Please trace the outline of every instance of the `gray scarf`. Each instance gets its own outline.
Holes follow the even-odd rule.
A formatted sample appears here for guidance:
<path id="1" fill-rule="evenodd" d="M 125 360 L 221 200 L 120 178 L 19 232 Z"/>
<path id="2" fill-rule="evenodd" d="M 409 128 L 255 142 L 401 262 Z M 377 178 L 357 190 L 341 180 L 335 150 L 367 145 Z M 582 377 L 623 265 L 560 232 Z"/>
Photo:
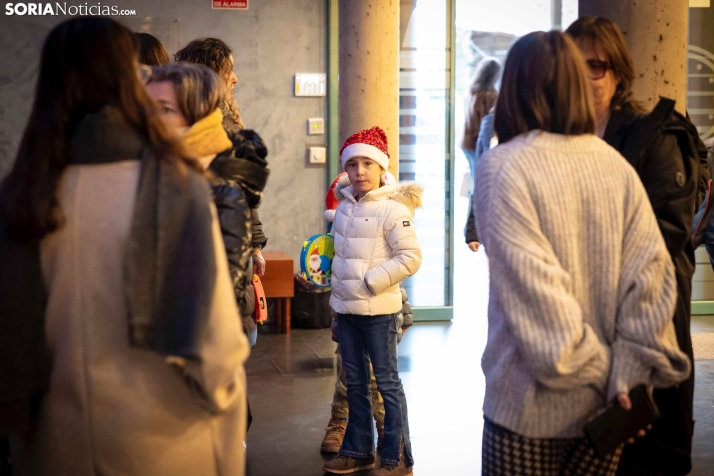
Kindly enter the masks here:
<path id="1" fill-rule="evenodd" d="M 72 163 L 104 163 L 135 158 L 143 161 L 132 225 L 126 252 L 124 290 L 128 303 L 128 333 L 130 345 L 168 355 L 196 360 L 198 345 L 203 336 L 216 283 L 215 249 L 212 234 L 211 192 L 206 179 L 199 173 L 182 164 L 174 164 L 158 159 L 149 152 L 148 143 L 137 130 L 127 123 L 117 108 L 107 106 L 95 114 L 87 115 L 78 125 L 71 150 Z"/>
<path id="2" fill-rule="evenodd" d="M 131 346 L 190 360 L 198 359 L 198 347 L 203 336 L 216 282 L 216 266 L 212 230 L 211 196 L 208 184 L 203 176 L 181 164 L 170 164 L 149 154 L 149 142 L 124 119 L 118 108 L 106 106 L 94 114 L 88 114 L 78 124 L 70 145 L 70 164 L 98 164 L 129 160 L 142 160 L 142 168 L 132 226 L 127 247 L 124 290 L 128 304 L 128 339 Z M 0 216 L 0 368 L 0 436 L 28 431 L 38 399 L 47 388 L 51 369 L 51 357 L 46 345 L 45 326 L 46 291 L 42 277 L 38 243 L 17 243 L 8 235 L 4 217 Z"/>
<path id="3" fill-rule="evenodd" d="M 205 178 L 194 171 L 184 170 L 149 156 L 144 158 L 133 223 L 126 258 L 125 284 L 129 307 L 129 335 L 131 345 L 169 355 L 195 359 L 198 355 L 197 347 L 208 317 L 216 283 L 216 268 L 214 244 L 212 234 L 211 194 Z"/>

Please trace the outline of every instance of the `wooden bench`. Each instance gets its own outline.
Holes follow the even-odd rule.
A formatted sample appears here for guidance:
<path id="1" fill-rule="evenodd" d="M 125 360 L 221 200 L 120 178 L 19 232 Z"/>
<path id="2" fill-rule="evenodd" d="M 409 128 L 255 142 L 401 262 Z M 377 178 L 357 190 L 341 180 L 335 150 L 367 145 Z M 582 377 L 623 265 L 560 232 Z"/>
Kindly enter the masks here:
<path id="1" fill-rule="evenodd" d="M 291 299 L 294 295 L 293 259 L 285 253 L 278 251 L 263 251 L 262 254 L 266 262 L 266 269 L 265 274 L 261 278 L 266 298 L 277 298 L 277 320 L 278 328 L 281 333 L 290 333 L 291 321 Z"/>

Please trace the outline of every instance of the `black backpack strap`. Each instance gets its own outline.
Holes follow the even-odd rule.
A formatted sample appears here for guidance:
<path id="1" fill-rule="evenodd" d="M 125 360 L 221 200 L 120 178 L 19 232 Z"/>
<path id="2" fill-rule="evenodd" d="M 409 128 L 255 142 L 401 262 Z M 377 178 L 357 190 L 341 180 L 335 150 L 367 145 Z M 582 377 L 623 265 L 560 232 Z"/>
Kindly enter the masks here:
<path id="1" fill-rule="evenodd" d="M 669 98 L 661 97 L 658 103 L 655 107 L 653 111 L 648 115 L 661 122 L 665 121 L 671 115 L 674 110 L 675 105 L 675 101 Z"/>

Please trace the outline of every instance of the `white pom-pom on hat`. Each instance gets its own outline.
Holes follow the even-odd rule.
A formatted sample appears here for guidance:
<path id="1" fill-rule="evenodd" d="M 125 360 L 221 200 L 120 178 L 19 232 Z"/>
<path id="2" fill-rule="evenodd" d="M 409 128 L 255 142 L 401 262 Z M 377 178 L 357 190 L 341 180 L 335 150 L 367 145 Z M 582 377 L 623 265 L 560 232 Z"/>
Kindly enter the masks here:
<path id="1" fill-rule="evenodd" d="M 326 221 L 331 222 L 333 222 L 336 214 L 336 210 L 332 209 L 328 209 L 326 210 L 325 210 L 323 215 Z"/>

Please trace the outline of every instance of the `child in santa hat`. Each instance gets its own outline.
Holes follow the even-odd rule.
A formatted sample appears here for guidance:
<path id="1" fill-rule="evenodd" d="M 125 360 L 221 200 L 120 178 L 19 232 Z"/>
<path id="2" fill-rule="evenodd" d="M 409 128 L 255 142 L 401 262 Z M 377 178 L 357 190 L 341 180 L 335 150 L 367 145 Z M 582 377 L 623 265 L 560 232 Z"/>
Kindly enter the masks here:
<path id="1" fill-rule="evenodd" d="M 343 474 L 374 468 L 374 442 L 369 383 L 368 361 L 371 361 L 378 388 L 384 400 L 385 411 L 384 438 L 381 453 L 381 467 L 371 474 L 375 476 L 404 476 L 412 474 L 413 461 L 409 435 L 406 399 L 397 368 L 397 352 L 398 318 L 402 305 L 399 283 L 416 272 L 421 264 L 421 252 L 412 221 L 415 208 L 420 207 L 422 188 L 414 184 L 387 184 L 386 172 L 389 161 L 386 134 L 378 126 L 355 134 L 347 140 L 341 151 L 341 162 L 349 180 L 337 186 L 335 193 L 339 201 L 333 227 L 335 254 L 332 265 L 331 295 L 330 304 L 337 314 L 338 333 L 348 390 L 349 418 L 343 443 L 336 458 L 326 463 L 323 470 L 330 473 Z"/>
<path id="2" fill-rule="evenodd" d="M 342 362 L 341 352 L 338 344 L 336 351 L 337 359 L 337 378 L 331 408 L 331 417 L 328 423 L 321 446 L 321 453 L 338 453 L 343 441 L 349 413 L 349 407 L 347 397 L 346 377 Z M 378 390 L 373 371 L 370 363 L 370 390 L 372 406 L 372 413 L 375 419 L 378 436 L 377 449 L 381 449 L 384 435 L 384 422 L 385 412 L 383 400 Z M 402 335 L 413 323 L 411 307 L 405 288 L 400 284 L 402 299 L 402 307 L 399 317 L 397 343 L 401 341 Z M 326 208 L 324 216 L 328 222 L 333 223 L 338 202 L 334 192 L 343 176 L 347 180 L 347 175 L 344 171 L 333 182 L 326 195 Z M 332 339 L 339 343 L 337 336 L 337 320 L 332 321 Z M 387 177 L 384 181 L 387 185 L 396 183 L 391 173 L 386 172 Z"/>

